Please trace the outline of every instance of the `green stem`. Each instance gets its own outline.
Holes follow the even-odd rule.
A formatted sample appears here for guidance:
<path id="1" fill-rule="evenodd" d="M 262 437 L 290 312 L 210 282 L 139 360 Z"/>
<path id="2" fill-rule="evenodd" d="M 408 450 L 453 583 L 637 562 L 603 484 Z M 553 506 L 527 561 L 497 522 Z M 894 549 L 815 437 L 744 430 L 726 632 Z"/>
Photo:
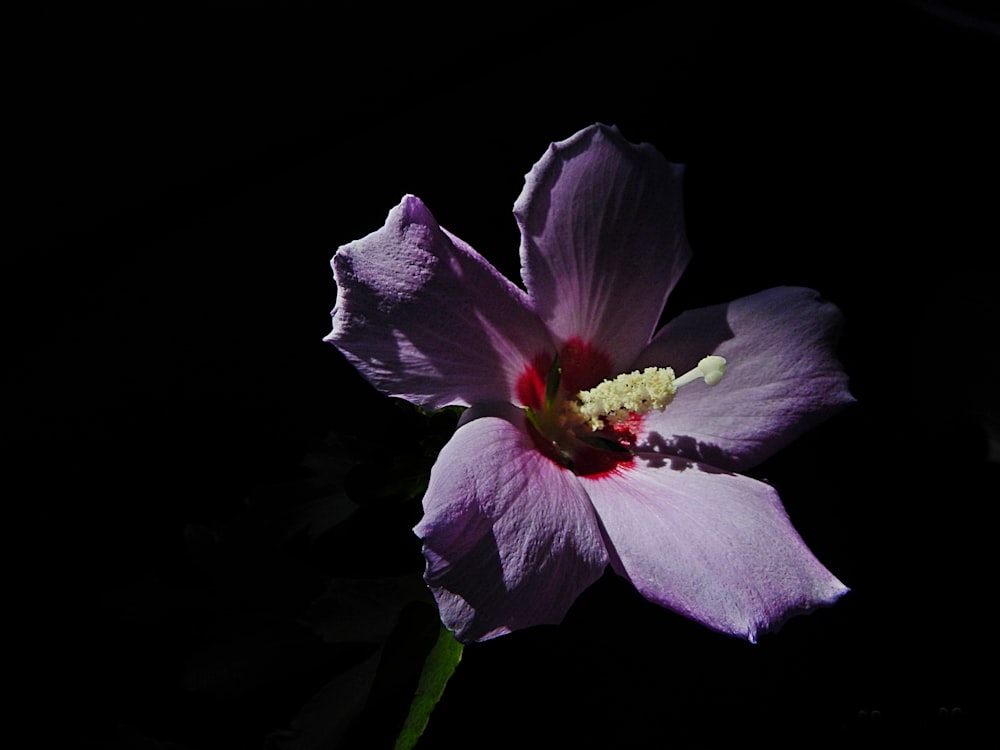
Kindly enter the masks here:
<path id="1" fill-rule="evenodd" d="M 462 656 L 463 644 L 455 639 L 451 632 L 442 625 L 437 640 L 426 658 L 410 708 L 402 729 L 396 740 L 394 750 L 412 750 L 425 730 L 432 712 L 442 695 L 448 681 L 454 672 Z"/>

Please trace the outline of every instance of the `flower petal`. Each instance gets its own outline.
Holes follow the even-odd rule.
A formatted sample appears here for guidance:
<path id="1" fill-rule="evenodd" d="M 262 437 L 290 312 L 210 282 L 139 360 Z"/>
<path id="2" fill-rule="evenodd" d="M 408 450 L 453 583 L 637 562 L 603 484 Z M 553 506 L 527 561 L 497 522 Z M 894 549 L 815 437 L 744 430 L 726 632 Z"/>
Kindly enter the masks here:
<path id="1" fill-rule="evenodd" d="M 832 603 L 848 589 L 818 562 L 792 526 L 774 489 L 767 484 L 675 457 L 643 453 L 629 469 L 583 482 L 606 532 L 613 569 L 630 580 L 645 598 L 685 615 L 719 631 L 755 640 L 759 631 L 776 628 L 784 619 L 814 606 Z"/>
<path id="2" fill-rule="evenodd" d="M 684 231 L 681 189 L 682 166 L 671 164 L 650 144 L 634 145 L 625 140 L 616 128 L 596 124 L 559 143 L 554 143 L 526 177 L 526 184 L 513 209 L 522 235 L 521 254 L 523 280 L 536 310 L 562 342 L 574 338 L 602 347 L 618 371 L 630 363 L 650 340 L 667 297 L 691 256 Z"/>
<path id="3" fill-rule="evenodd" d="M 699 381 L 683 387 L 665 411 L 646 415 L 646 435 L 639 440 L 650 450 L 702 460 L 725 469 L 739 470 L 757 464 L 852 401 L 847 377 L 834 352 L 842 321 L 839 310 L 813 290 L 794 287 L 777 287 L 724 304 L 687 311 L 665 326 L 635 363 L 635 367 L 670 366 L 679 374 L 695 366 L 707 354 L 719 354 L 728 360 L 726 376 L 714 387 Z"/>
<path id="4" fill-rule="evenodd" d="M 437 458 L 423 502 L 425 515 L 414 531 L 423 541 L 426 564 L 425 579 L 436 597 L 443 622 L 463 641 L 485 640 L 526 626 L 560 622 L 577 596 L 601 575 L 607 563 L 606 551 L 592 508 L 576 477 L 539 454 L 526 431 L 523 413 L 505 404 L 491 409 L 475 407 L 465 414 L 472 419 L 461 426 Z"/>
<path id="5" fill-rule="evenodd" d="M 420 200 L 408 195 L 389 213 L 384 228 L 340 248 L 331 262 L 339 292 L 333 313 L 333 330 L 325 340 L 334 343 L 360 372 L 382 391 L 428 407 L 473 403 L 484 400 L 514 399 L 516 381 L 537 354 L 554 350 L 547 330 L 529 306 L 526 295 L 470 247 L 441 228 Z"/>

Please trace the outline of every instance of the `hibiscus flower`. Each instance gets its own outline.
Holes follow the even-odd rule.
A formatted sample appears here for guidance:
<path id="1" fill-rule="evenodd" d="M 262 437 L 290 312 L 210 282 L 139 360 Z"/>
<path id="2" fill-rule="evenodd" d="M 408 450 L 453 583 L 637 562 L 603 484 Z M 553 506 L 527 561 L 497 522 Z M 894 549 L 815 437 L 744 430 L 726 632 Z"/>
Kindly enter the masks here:
<path id="1" fill-rule="evenodd" d="M 331 263 L 338 289 L 330 340 L 379 391 L 426 407 L 467 406 L 457 429 L 434 463 L 416 533 L 422 541 L 428 582 L 444 623 L 462 641 L 482 640 L 537 624 L 560 622 L 576 597 L 611 567 L 649 600 L 722 632 L 753 640 L 794 614 L 836 601 L 848 589 L 817 560 L 794 529 L 773 486 L 737 473 L 755 465 L 852 400 L 833 350 L 841 322 L 839 310 L 810 289 L 778 287 L 730 302 L 686 312 L 656 331 L 667 297 L 690 259 L 682 211 L 682 170 L 648 144 L 632 145 L 613 126 L 593 125 L 550 147 L 529 173 L 513 211 L 521 232 L 522 289 L 501 274 L 469 245 L 440 226 L 420 200 L 407 194 L 378 231 L 338 249 Z"/>

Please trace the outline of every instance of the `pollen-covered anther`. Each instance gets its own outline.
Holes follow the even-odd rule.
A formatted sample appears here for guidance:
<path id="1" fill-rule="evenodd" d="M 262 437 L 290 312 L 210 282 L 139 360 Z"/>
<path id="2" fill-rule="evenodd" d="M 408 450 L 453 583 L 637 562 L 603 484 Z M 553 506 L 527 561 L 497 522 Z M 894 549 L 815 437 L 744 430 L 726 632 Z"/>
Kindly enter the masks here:
<path id="1" fill-rule="evenodd" d="M 593 388 L 577 393 L 576 410 L 586 421 L 592 430 L 597 430 L 606 425 L 612 425 L 625 421 L 633 414 L 644 414 L 654 409 L 663 409 L 670 403 L 676 391 L 674 373 L 671 368 L 650 367 L 643 370 L 622 374 L 611 380 L 606 380 Z"/>
<path id="2" fill-rule="evenodd" d="M 570 402 L 572 409 L 593 431 L 624 422 L 634 415 L 643 415 L 653 410 L 663 410 L 673 399 L 677 388 L 700 379 L 713 386 L 722 380 L 726 367 L 726 359 L 714 355 L 703 358 L 694 369 L 675 379 L 673 368 L 648 367 L 643 370 L 622 374 L 611 380 L 606 380 L 593 388 L 578 393 L 575 402 Z"/>

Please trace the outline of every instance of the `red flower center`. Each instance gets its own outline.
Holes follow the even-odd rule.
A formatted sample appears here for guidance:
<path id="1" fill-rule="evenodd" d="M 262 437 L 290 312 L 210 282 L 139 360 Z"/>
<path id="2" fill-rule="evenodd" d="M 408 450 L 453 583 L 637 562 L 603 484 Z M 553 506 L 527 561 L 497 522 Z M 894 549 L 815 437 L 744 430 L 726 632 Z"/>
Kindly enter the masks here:
<path id="1" fill-rule="evenodd" d="M 576 394 L 612 377 L 613 373 L 611 361 L 603 352 L 578 338 L 567 340 L 559 352 L 558 371 L 553 371 L 554 359 L 552 353 L 544 352 L 536 356 L 518 379 L 515 392 L 521 404 L 530 410 L 529 431 L 538 450 L 552 461 L 578 475 L 592 477 L 605 475 L 630 465 L 633 460 L 631 449 L 642 421 L 642 416 L 633 414 L 629 419 L 597 432 L 592 431 L 586 424 L 567 424 L 565 409 L 566 401 L 575 399 Z"/>

